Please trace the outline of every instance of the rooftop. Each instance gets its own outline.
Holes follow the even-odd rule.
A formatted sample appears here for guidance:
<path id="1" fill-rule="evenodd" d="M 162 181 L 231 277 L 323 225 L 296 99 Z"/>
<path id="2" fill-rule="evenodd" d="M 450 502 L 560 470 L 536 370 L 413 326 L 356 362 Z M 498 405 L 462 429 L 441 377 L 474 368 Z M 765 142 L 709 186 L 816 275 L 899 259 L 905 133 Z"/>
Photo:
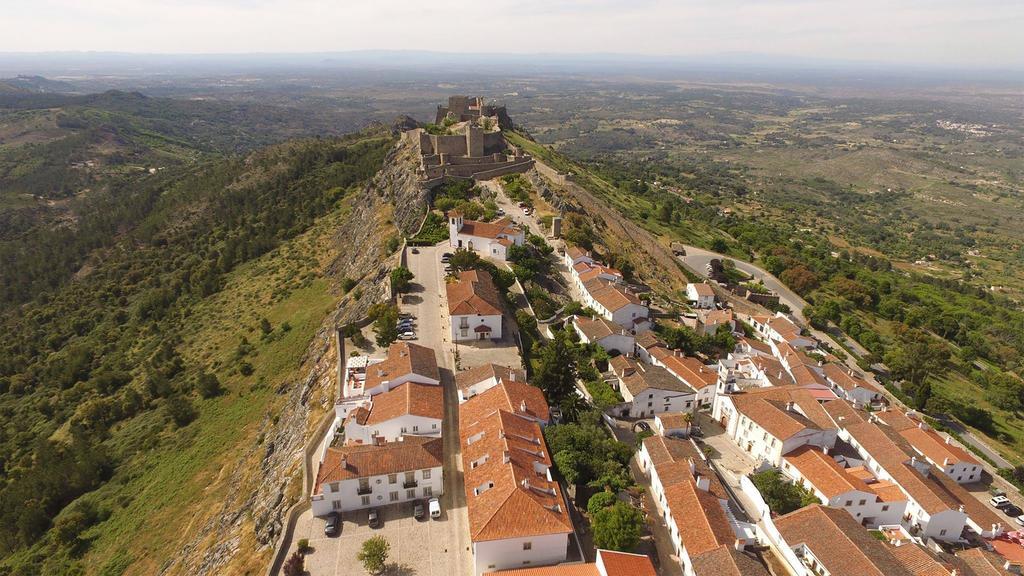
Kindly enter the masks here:
<path id="1" fill-rule="evenodd" d="M 837 363 L 831 363 L 823 364 L 822 369 L 826 378 L 835 385 L 847 391 L 851 391 L 857 388 L 861 388 L 869 390 L 873 392 L 881 393 L 878 387 L 864 379 L 854 375 L 851 370 Z"/>
<path id="2" fill-rule="evenodd" d="M 484 238 L 496 239 L 509 236 L 515 236 L 521 234 L 522 230 L 507 217 L 504 217 L 493 222 L 486 222 L 470 220 L 463 220 L 463 227 L 458 231 L 462 234 Z M 448 216 L 456 214 L 453 210 Z"/>
<path id="3" fill-rule="evenodd" d="M 962 449 L 943 438 L 933 430 L 926 430 L 920 427 L 903 429 L 899 433 L 914 449 L 939 466 L 962 462 L 975 465 L 980 465 L 979 461 Z"/>
<path id="4" fill-rule="evenodd" d="M 441 386 L 408 382 L 393 389 L 377 395 L 372 398 L 372 404 L 366 416 L 365 422 L 359 422 L 362 424 L 373 425 L 406 415 L 422 416 L 426 418 L 443 419 L 443 391 Z"/>
<path id="5" fill-rule="evenodd" d="M 621 383 L 634 397 L 646 390 L 651 389 L 664 390 L 686 394 L 695 394 L 695 390 L 675 376 L 663 367 L 648 364 L 636 363 L 634 373 L 621 378 Z"/>
<path id="6" fill-rule="evenodd" d="M 456 386 L 461 390 L 465 390 L 472 386 L 490 378 L 500 382 L 515 381 L 526 382 L 526 375 L 525 370 L 519 369 L 515 369 L 497 364 L 489 363 L 466 370 L 457 373 L 455 377 Z"/>
<path id="7" fill-rule="evenodd" d="M 774 437 L 783 441 L 806 429 L 834 429 L 835 425 L 819 403 L 808 390 L 794 386 L 776 386 L 751 390 L 731 396 L 737 411 L 745 415 Z"/>
<path id="8" fill-rule="evenodd" d="M 391 381 L 409 375 L 418 375 L 429 380 L 440 381 L 440 375 L 434 351 L 429 348 L 407 342 L 395 342 L 389 347 L 387 358 L 381 362 L 368 366 L 366 372 L 365 389 L 371 389 L 387 381 Z"/>
<path id="9" fill-rule="evenodd" d="M 706 283 L 690 283 L 687 288 L 692 288 L 699 297 L 714 297 L 715 293 L 710 285 Z"/>
<path id="10" fill-rule="evenodd" d="M 872 493 L 871 488 L 862 479 L 850 474 L 831 457 L 821 450 L 808 446 L 804 446 L 784 456 L 783 460 L 793 467 L 812 485 L 829 499 L 855 490 L 866 493 Z"/>
<path id="11" fill-rule="evenodd" d="M 694 573 L 700 576 L 768 576 L 769 572 L 765 566 L 759 559 L 748 553 L 735 550 L 734 546 L 723 545 L 691 558 L 692 565 Z"/>
<path id="12" fill-rule="evenodd" d="M 594 319 L 584 316 L 574 316 L 573 321 L 578 330 L 591 342 L 597 341 L 606 337 L 613 335 L 630 335 L 627 331 L 619 325 L 609 321 L 601 317 Z"/>
<path id="13" fill-rule="evenodd" d="M 318 471 L 315 487 L 316 493 L 320 493 L 323 484 L 328 483 L 416 470 L 442 467 L 442 438 L 406 436 L 402 440 L 375 445 L 361 444 L 328 448 Z"/>
<path id="14" fill-rule="evenodd" d="M 714 367 L 705 365 L 695 357 L 670 355 L 659 359 L 667 369 L 678 378 L 684 380 L 692 389 L 699 389 L 709 386 L 716 386 L 718 381 L 718 370 Z"/>
<path id="15" fill-rule="evenodd" d="M 446 285 L 448 307 L 450 315 L 502 315 L 502 304 L 501 297 L 489 273 L 482 270 L 468 270 L 460 273 L 458 281 Z"/>

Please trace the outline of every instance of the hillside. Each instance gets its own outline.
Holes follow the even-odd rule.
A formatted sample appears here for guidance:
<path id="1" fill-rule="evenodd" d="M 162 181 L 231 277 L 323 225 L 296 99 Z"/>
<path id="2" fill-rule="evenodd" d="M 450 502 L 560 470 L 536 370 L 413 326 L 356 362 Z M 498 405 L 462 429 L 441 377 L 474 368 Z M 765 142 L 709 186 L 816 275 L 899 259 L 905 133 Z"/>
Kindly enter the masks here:
<path id="1" fill-rule="evenodd" d="M 381 294 L 388 259 L 401 231 L 414 231 L 423 213 L 424 196 L 403 171 L 402 153 L 390 132 L 379 129 L 337 139 L 298 140 L 238 157 L 211 160 L 177 176 L 156 178 L 140 192 L 146 200 L 133 205 L 136 225 L 118 230 L 112 243 L 80 249 L 89 264 L 71 280 L 43 285 L 45 289 L 13 293 L 26 304 L 6 307 L 0 320 L 0 478 L 0 574 L 244 574 L 263 569 L 286 507 L 298 497 L 298 455 L 306 426 L 331 406 L 330 335 L 334 324 L 358 318 Z M 358 282 L 348 293 L 341 289 L 343 277 Z M 25 282 L 33 282 L 33 266 L 26 266 Z"/>

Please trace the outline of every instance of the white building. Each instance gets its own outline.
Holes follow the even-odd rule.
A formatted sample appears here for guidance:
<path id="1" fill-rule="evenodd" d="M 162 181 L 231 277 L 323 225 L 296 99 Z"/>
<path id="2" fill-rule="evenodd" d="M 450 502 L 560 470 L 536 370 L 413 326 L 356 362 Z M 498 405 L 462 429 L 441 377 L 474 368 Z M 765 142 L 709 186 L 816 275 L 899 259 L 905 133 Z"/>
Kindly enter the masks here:
<path id="1" fill-rule="evenodd" d="M 353 445 L 327 449 L 318 471 L 311 500 L 313 515 L 324 516 L 331 512 L 342 512 L 441 495 L 443 491 L 442 464 L 442 439 L 411 436 L 396 442 L 366 445 Z"/>
<path id="2" fill-rule="evenodd" d="M 706 283 L 688 283 L 686 288 L 687 298 L 694 308 L 709 309 L 715 307 L 715 295 L 714 291 L 710 285 Z"/>
<path id="3" fill-rule="evenodd" d="M 476 252 L 481 256 L 500 261 L 507 260 L 509 248 L 514 245 L 522 246 L 525 241 L 524 231 L 506 217 L 491 223 L 469 220 L 465 220 L 460 212 L 452 210 L 448 213 L 450 246 L 456 249 L 463 248 Z"/>
<path id="4" fill-rule="evenodd" d="M 782 471 L 796 483 L 813 492 L 823 505 L 845 509 L 859 523 L 870 528 L 882 525 L 899 525 L 909 500 L 893 482 L 879 482 L 863 467 L 847 470 L 821 449 L 805 446 L 783 456 Z"/>
<path id="5" fill-rule="evenodd" d="M 595 263 L 589 252 L 582 249 L 576 246 L 570 246 L 566 248 L 563 258 L 563 261 L 569 270 L 573 270 L 574 266 L 581 263 L 591 264 Z"/>
<path id="6" fill-rule="evenodd" d="M 953 444 L 951 439 L 948 435 L 945 439 L 933 430 L 928 428 L 926 424 L 920 422 L 919 426 L 900 431 L 900 434 L 918 454 L 938 469 L 957 482 L 962 484 L 975 482 L 980 480 L 982 475 L 982 467 L 980 462 L 971 455 L 961 448 Z"/>
<path id="7" fill-rule="evenodd" d="M 583 316 L 573 316 L 572 324 L 581 342 L 596 344 L 611 354 L 632 354 L 635 344 L 635 336 L 621 326 L 602 317 L 594 319 Z"/>
<path id="8" fill-rule="evenodd" d="M 551 476 L 552 461 L 539 422 L 547 408 L 540 390 L 527 384 L 510 385 L 506 382 L 468 400 L 459 406 L 460 440 L 471 541 L 476 575 L 492 571 L 560 563 L 566 561 L 570 535 L 574 530 L 560 486 Z M 509 393 L 513 388 L 521 397 L 517 399 Z"/>
<path id="9" fill-rule="evenodd" d="M 722 424 L 728 436 L 742 449 L 755 459 L 779 466 L 783 455 L 804 445 L 810 445 L 830 449 L 834 447 L 837 435 L 834 423 L 809 390 L 793 386 L 780 386 L 753 390 L 737 394 L 716 396 L 712 416 Z"/>
<path id="10" fill-rule="evenodd" d="M 643 304 L 639 298 L 624 287 L 596 278 L 584 284 L 581 291 L 584 299 L 584 304 L 597 312 L 600 316 L 625 328 L 637 332 L 649 329 L 650 325 L 648 307 Z"/>
<path id="11" fill-rule="evenodd" d="M 669 412 L 691 412 L 696 409 L 697 395 L 695 390 L 660 366 L 641 364 L 627 358 L 628 365 L 619 376 L 619 391 L 625 402 L 629 404 L 626 414 L 632 418 L 652 417 L 658 413 Z"/>
<path id="12" fill-rule="evenodd" d="M 523 369 L 515 369 L 505 366 L 489 363 L 460 372 L 455 377 L 456 386 L 458 390 L 459 402 L 461 403 L 502 383 L 509 382 L 526 382 L 526 375 Z"/>
<path id="13" fill-rule="evenodd" d="M 775 316 L 751 316 L 749 319 L 752 326 L 757 333 L 766 339 L 781 342 L 786 342 L 794 347 L 801 348 L 815 347 L 817 343 L 813 338 L 802 334 L 802 329 L 779 311 Z"/>
<path id="14" fill-rule="evenodd" d="M 654 419 L 654 429 L 656 433 L 662 436 L 673 437 L 685 437 L 689 435 L 691 424 L 691 419 L 692 413 L 684 412 L 664 412 L 656 415 Z"/>
<path id="15" fill-rule="evenodd" d="M 455 341 L 467 341 L 493 339 L 497 340 L 502 338 L 502 302 L 501 297 L 489 273 L 483 270 L 469 270 L 460 272 L 458 282 L 446 284 L 447 302 L 450 319 L 451 338 Z"/>
<path id="16" fill-rule="evenodd" d="M 657 351 L 654 355 L 654 364 L 662 366 L 670 373 L 696 391 L 698 405 L 702 407 L 712 405 L 717 391 L 719 375 L 719 370 L 717 366 L 704 365 L 697 358 L 679 355 L 663 349 Z"/>
<path id="17" fill-rule="evenodd" d="M 401 437 L 410 435 L 441 436 L 443 413 L 443 392 L 440 386 L 410 382 L 406 382 L 388 391 L 374 396 L 362 406 L 348 412 L 344 423 L 345 439 L 346 443 L 376 443 L 380 441 L 395 442 Z"/>
<path id="18" fill-rule="evenodd" d="M 823 375 L 836 394 L 858 407 L 869 406 L 878 406 L 884 403 L 884 395 L 878 386 L 852 374 L 848 369 L 836 363 L 827 363 L 822 366 Z"/>

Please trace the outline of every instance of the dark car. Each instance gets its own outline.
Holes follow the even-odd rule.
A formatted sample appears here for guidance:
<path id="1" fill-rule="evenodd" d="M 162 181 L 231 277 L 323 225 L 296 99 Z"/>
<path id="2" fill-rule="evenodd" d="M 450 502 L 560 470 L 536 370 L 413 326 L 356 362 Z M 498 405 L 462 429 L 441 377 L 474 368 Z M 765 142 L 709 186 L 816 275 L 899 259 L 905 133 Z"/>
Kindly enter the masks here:
<path id="1" fill-rule="evenodd" d="M 331 537 L 336 536 L 340 531 L 341 522 L 340 521 L 340 517 L 337 512 L 333 512 L 328 514 L 325 519 L 324 532 L 326 536 Z"/>
<path id="2" fill-rule="evenodd" d="M 414 246 L 411 250 L 411 253 L 414 254 L 419 254 L 419 250 L 415 247 Z"/>
<path id="3" fill-rule="evenodd" d="M 417 500 L 414 504 L 414 518 L 417 520 L 424 520 L 426 517 L 425 510 L 426 512 L 426 506 L 422 500 Z"/>
<path id="4" fill-rule="evenodd" d="M 371 508 L 368 513 L 368 525 L 372 528 L 377 528 L 381 527 L 382 523 L 382 519 L 378 509 L 374 508 Z"/>
<path id="5" fill-rule="evenodd" d="M 699 438 L 704 436 L 703 432 L 699 426 L 691 426 L 690 430 L 690 434 L 691 436 Z"/>
<path id="6" fill-rule="evenodd" d="M 1012 504 L 1008 506 L 1001 509 L 1008 517 L 1015 518 L 1022 515 L 1022 509 Z"/>

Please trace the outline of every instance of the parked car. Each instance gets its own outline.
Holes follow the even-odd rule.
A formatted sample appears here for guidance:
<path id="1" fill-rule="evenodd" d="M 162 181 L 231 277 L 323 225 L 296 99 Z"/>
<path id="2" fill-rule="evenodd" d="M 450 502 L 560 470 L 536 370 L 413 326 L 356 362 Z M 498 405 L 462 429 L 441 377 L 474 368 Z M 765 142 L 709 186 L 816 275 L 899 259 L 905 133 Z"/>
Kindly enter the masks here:
<path id="1" fill-rule="evenodd" d="M 1024 515 L 1022 515 L 1015 518 L 1015 522 L 1020 525 L 1024 526 Z"/>
<path id="2" fill-rule="evenodd" d="M 435 519 L 439 518 L 441 514 L 441 510 L 439 500 L 436 496 L 429 499 L 428 504 L 429 513 L 431 518 Z"/>
<path id="3" fill-rule="evenodd" d="M 399 321 L 395 326 L 402 331 L 406 331 L 411 328 L 414 324 L 412 319 L 404 319 Z"/>
<path id="4" fill-rule="evenodd" d="M 382 519 L 379 510 L 376 508 L 370 508 L 368 514 L 368 523 L 369 527 L 376 529 L 382 526 Z"/>
<path id="5" fill-rule="evenodd" d="M 991 505 L 998 508 L 1002 508 L 1011 505 L 1009 499 L 1002 495 L 997 496 L 993 496 L 990 500 Z"/>
<path id="6" fill-rule="evenodd" d="M 329 537 L 336 536 L 340 531 L 341 522 L 339 514 L 336 512 L 332 512 L 325 517 L 324 534 Z"/>
<path id="7" fill-rule="evenodd" d="M 422 500 L 416 500 L 414 504 L 414 518 L 417 520 L 424 520 L 426 516 L 425 513 L 426 507 Z"/>
<path id="8" fill-rule="evenodd" d="M 402 312 L 404 313 L 399 313 L 399 318 L 404 320 L 405 319 L 415 319 L 415 317 L 413 314 L 406 312 Z"/>
<path id="9" fill-rule="evenodd" d="M 441 257 L 441 262 L 443 263 L 447 263 L 452 258 L 452 254 L 445 252 Z"/>
<path id="10" fill-rule="evenodd" d="M 418 337 L 415 332 L 410 330 L 411 331 L 406 331 L 399 334 L 398 337 L 401 340 L 414 340 Z"/>
<path id="11" fill-rule="evenodd" d="M 419 254 L 419 251 L 417 247 L 412 247 L 411 249 L 411 253 L 414 254 Z"/>
<path id="12" fill-rule="evenodd" d="M 494 213 L 498 216 L 503 216 L 505 215 L 505 211 L 503 209 L 499 208 Z"/>
<path id="13" fill-rule="evenodd" d="M 700 427 L 698 426 L 691 426 L 690 429 L 690 436 L 698 438 L 703 437 L 703 433 Z"/>
<path id="14" fill-rule="evenodd" d="M 1008 516 L 1014 518 L 1021 516 L 1024 512 L 1021 508 L 1011 504 L 1003 509 L 1003 512 Z"/>

